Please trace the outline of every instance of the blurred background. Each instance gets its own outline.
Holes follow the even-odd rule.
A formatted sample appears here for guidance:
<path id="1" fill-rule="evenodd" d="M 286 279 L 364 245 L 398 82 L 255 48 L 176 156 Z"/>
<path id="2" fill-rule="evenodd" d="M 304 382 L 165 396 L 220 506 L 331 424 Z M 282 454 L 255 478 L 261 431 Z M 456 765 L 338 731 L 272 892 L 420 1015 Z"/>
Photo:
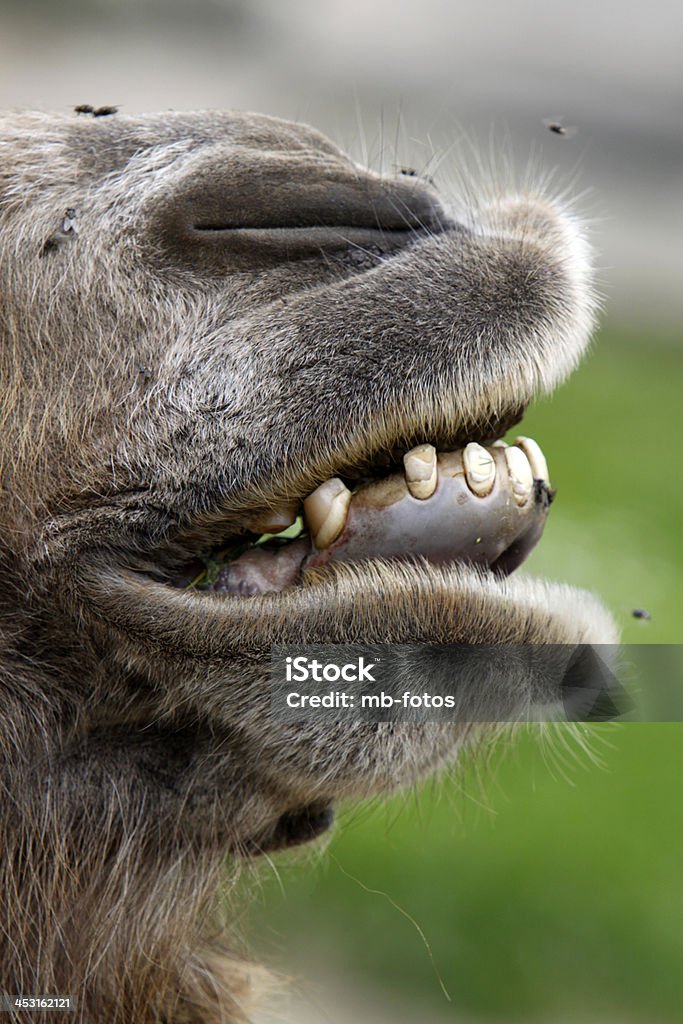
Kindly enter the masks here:
<path id="1" fill-rule="evenodd" d="M 388 170 L 407 166 L 432 176 L 444 193 L 459 186 L 477 164 L 516 168 L 518 178 L 553 170 L 556 190 L 569 189 L 592 222 L 605 315 L 592 352 L 569 383 L 528 412 L 523 430 L 542 442 L 559 495 L 543 540 L 527 570 L 598 591 L 618 618 L 626 643 L 680 643 L 683 606 L 683 487 L 678 449 L 683 374 L 681 252 L 683 217 L 683 6 L 660 3 L 420 0 L 98 0 L 0 0 L 0 94 L 2 105 L 67 110 L 80 103 L 118 104 L 123 112 L 218 107 L 256 110 L 312 122 L 361 159 Z M 540 728 L 412 794 L 346 811 L 324 856 L 311 852 L 279 859 L 245 884 L 257 903 L 240 925 L 246 941 L 289 980 L 289 998 L 272 1013 L 271 1021 L 388 1024 L 504 1024 L 648 1024 L 682 1020 L 683 904 L 683 725 L 657 723 L 590 727 L 578 738 Z M 578 128 L 564 137 L 548 131 L 544 118 Z M 650 619 L 633 618 L 635 608 L 647 609 Z"/>

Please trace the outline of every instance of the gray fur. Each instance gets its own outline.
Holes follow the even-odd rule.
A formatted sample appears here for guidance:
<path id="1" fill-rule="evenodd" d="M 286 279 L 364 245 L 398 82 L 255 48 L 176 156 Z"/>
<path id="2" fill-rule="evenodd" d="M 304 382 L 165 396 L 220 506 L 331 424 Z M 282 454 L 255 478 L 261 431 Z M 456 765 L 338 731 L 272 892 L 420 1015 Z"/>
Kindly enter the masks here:
<path id="1" fill-rule="evenodd" d="M 214 898 L 226 852 L 244 855 L 285 844 L 289 823 L 322 815 L 336 802 L 406 785 L 454 757 L 468 733 L 447 727 L 291 727 L 269 721 L 265 700 L 269 644 L 276 641 L 613 642 L 615 628 L 597 600 L 568 588 L 516 577 L 498 582 L 466 568 L 373 562 L 325 567 L 291 592 L 229 599 L 172 589 L 150 575 L 158 564 L 178 565 L 202 544 L 226 536 L 250 516 L 306 494 L 325 479 L 389 450 L 428 440 L 443 449 L 500 435 L 536 394 L 549 391 L 574 368 L 589 341 L 595 309 L 587 247 L 575 218 L 541 194 L 494 197 L 464 225 L 453 222 L 429 184 L 411 177 L 384 179 L 357 166 L 309 127 L 253 115 L 210 113 L 85 117 L 12 112 L 0 117 L 0 483 L 2 490 L 0 657 L 2 828 L 0 992 L 71 992 L 79 999 L 79 1021 L 193 1024 L 245 1020 L 258 973 L 226 950 Z"/>

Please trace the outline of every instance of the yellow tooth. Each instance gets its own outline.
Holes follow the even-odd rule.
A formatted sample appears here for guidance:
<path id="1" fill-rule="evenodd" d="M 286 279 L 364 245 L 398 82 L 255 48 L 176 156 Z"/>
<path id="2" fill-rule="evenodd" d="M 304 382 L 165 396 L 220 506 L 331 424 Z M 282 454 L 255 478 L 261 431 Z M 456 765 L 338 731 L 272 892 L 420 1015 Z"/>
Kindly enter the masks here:
<path id="1" fill-rule="evenodd" d="M 497 439 L 499 440 L 494 441 L 491 447 L 501 448 L 505 448 L 509 445 L 504 441 L 501 439 Z"/>
<path id="2" fill-rule="evenodd" d="M 304 518 L 310 530 L 315 546 L 319 549 L 327 548 L 337 538 L 344 528 L 351 499 L 351 492 L 339 478 L 331 478 L 322 484 L 304 500 Z"/>
<path id="3" fill-rule="evenodd" d="M 437 470 L 436 449 L 431 444 L 423 444 L 414 448 L 403 456 L 406 482 L 412 496 L 419 499 L 427 499 L 434 493 L 437 483 Z"/>
<path id="4" fill-rule="evenodd" d="M 520 448 L 511 446 L 504 449 L 503 455 L 506 461 L 514 500 L 520 506 L 526 504 L 533 489 L 533 473 L 527 457 Z"/>
<path id="5" fill-rule="evenodd" d="M 284 530 L 293 525 L 299 513 L 299 503 L 295 502 L 268 511 L 259 518 L 253 520 L 246 524 L 248 529 L 252 532 L 261 534 L 266 533 L 276 534 Z"/>
<path id="6" fill-rule="evenodd" d="M 473 442 L 466 445 L 463 452 L 463 459 L 466 480 L 471 490 L 479 496 L 484 497 L 490 493 L 494 485 L 496 472 L 495 462 L 490 452 L 485 447 Z"/>
<path id="7" fill-rule="evenodd" d="M 531 438 L 522 436 L 515 439 L 515 443 L 526 455 L 532 470 L 533 478 L 542 480 L 549 484 L 549 473 L 546 459 L 537 442 Z"/>

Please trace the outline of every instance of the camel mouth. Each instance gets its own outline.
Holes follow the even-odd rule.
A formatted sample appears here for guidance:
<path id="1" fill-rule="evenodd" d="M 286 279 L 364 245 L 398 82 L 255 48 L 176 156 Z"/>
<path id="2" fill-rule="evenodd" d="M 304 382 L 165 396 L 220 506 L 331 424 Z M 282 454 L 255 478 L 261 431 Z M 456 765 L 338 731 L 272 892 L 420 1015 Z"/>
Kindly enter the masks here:
<path id="1" fill-rule="evenodd" d="M 540 539 L 555 491 L 550 484 L 547 462 L 537 442 L 522 435 L 512 445 L 498 439 L 486 445 L 474 440 L 448 452 L 424 441 L 378 464 L 363 467 L 362 473 L 329 477 L 301 499 L 283 503 L 244 519 L 243 528 L 218 544 L 196 550 L 185 563 L 154 574 L 156 579 L 177 588 L 214 595 L 244 597 L 285 591 L 305 581 L 309 573 L 335 562 L 361 562 L 379 558 L 406 561 L 420 557 L 437 566 L 457 562 L 478 566 L 499 575 L 508 575 L 526 559 Z"/>

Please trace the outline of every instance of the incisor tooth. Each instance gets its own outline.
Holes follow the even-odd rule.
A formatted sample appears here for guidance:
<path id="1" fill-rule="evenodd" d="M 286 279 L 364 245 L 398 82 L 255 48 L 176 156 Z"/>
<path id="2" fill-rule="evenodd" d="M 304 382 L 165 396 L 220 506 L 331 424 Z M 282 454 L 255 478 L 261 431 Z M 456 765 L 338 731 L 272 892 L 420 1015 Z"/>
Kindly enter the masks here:
<path id="1" fill-rule="evenodd" d="M 533 478 L 542 480 L 549 484 L 549 473 L 546 459 L 540 447 L 536 441 L 528 437 L 521 436 L 515 439 L 515 445 L 519 447 L 526 455 L 532 470 Z"/>
<path id="2" fill-rule="evenodd" d="M 501 448 L 505 448 L 509 445 L 504 441 L 501 439 L 497 439 L 499 440 L 494 441 L 491 447 Z"/>
<path id="3" fill-rule="evenodd" d="M 496 472 L 493 456 L 482 446 L 472 441 L 464 447 L 463 458 L 466 480 L 471 490 L 479 496 L 485 496 L 490 493 L 494 485 Z"/>
<path id="4" fill-rule="evenodd" d="M 520 506 L 526 504 L 533 489 L 533 473 L 527 457 L 520 448 L 511 446 L 504 449 L 503 455 L 506 461 L 515 502 Z"/>
<path id="5" fill-rule="evenodd" d="M 337 538 L 344 528 L 351 499 L 351 492 L 339 478 L 331 478 L 322 484 L 304 500 L 304 518 L 310 530 L 315 546 L 319 549 L 327 548 Z"/>
<path id="6" fill-rule="evenodd" d="M 434 493 L 437 483 L 437 468 L 436 449 L 431 444 L 422 444 L 412 449 L 403 456 L 406 483 L 412 496 L 419 499 L 427 499 Z"/>
<path id="7" fill-rule="evenodd" d="M 285 505 L 264 513 L 262 517 L 249 522 L 247 526 L 250 531 L 256 533 L 271 533 L 276 534 L 284 530 L 293 525 L 299 512 L 299 504 L 297 502 Z"/>

